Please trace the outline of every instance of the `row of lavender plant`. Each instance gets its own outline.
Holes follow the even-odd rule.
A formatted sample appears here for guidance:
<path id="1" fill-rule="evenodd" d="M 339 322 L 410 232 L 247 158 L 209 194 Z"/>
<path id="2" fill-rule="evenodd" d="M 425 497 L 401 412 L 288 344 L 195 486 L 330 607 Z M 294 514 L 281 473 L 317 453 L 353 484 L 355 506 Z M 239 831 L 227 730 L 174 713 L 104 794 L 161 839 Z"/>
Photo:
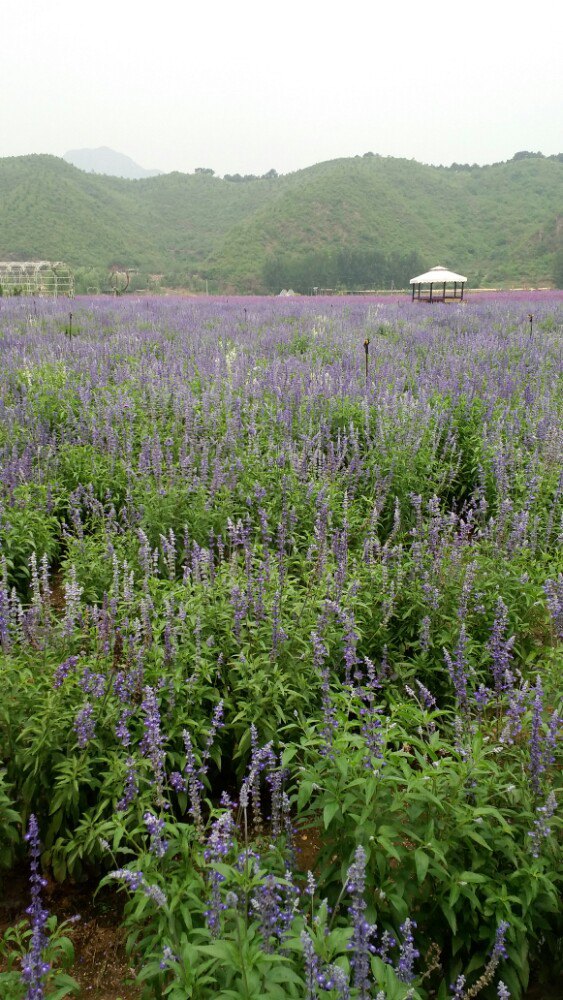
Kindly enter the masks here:
<path id="1" fill-rule="evenodd" d="M 561 300 L 443 308 L 348 301 L 75 303 L 72 340 L 61 303 L 2 303 L 3 346 L 0 633 L 6 699 L 0 710 L 5 776 L 5 864 L 14 856 L 15 810 L 40 817 L 45 863 L 61 878 L 108 867 L 111 852 L 134 899 L 127 912 L 151 995 L 313 996 L 434 995 L 472 996 L 488 987 L 496 929 L 504 927 L 509 957 L 503 976 L 516 997 L 527 983 L 530 961 L 557 939 L 556 753 L 559 730 L 557 667 L 562 627 Z M 306 822 L 324 829 L 315 878 L 300 876 L 294 828 Z M 400 966 L 415 919 L 422 966 L 405 981 Z M 354 902 L 352 865 L 362 863 L 367 894 Z M 402 940 L 399 958 L 368 930 L 377 920 L 382 940 Z M 362 344 L 370 339 L 367 375 Z"/>

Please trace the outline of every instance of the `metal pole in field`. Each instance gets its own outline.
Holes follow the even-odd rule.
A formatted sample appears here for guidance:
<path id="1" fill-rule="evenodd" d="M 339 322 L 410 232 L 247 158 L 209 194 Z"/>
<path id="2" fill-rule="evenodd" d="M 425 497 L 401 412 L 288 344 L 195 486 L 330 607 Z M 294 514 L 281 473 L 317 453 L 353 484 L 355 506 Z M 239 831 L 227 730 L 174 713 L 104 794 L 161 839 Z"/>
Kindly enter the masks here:
<path id="1" fill-rule="evenodd" d="M 370 342 L 369 338 L 364 339 L 365 363 L 365 372 L 366 386 L 368 381 L 368 368 L 369 346 Z"/>
<path id="2" fill-rule="evenodd" d="M 532 338 L 533 332 L 533 314 L 530 313 L 528 317 L 529 318 L 530 328 L 530 338 Z"/>

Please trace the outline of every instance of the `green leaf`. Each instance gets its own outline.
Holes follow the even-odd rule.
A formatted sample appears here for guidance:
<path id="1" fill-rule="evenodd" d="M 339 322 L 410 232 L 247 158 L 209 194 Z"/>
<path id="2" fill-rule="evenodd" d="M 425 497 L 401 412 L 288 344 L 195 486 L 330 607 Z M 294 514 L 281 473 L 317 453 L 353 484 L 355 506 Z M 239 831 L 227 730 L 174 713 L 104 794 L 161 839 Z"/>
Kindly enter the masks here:
<path id="1" fill-rule="evenodd" d="M 489 881 L 488 877 L 480 873 L 469 871 L 464 871 L 457 876 L 456 881 L 460 884 L 464 882 L 469 883 L 485 883 Z"/>
<path id="2" fill-rule="evenodd" d="M 421 885 L 426 876 L 430 859 L 426 853 L 420 849 L 416 849 L 415 852 L 415 862 L 418 881 Z"/>
<path id="3" fill-rule="evenodd" d="M 297 806 L 298 810 L 303 809 L 310 799 L 313 791 L 313 782 L 306 780 L 301 782 L 298 793 L 297 802 Z"/>
<path id="4" fill-rule="evenodd" d="M 338 802 L 334 801 L 326 804 L 323 811 L 323 818 L 325 830 L 328 829 L 331 822 L 334 817 L 340 810 L 340 806 Z"/>

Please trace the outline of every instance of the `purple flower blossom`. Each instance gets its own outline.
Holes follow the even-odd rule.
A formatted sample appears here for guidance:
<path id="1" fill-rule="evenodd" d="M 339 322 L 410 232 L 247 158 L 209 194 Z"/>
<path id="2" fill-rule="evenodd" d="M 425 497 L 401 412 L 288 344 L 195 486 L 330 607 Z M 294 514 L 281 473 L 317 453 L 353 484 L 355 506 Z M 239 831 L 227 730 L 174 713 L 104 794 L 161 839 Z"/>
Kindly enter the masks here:
<path id="1" fill-rule="evenodd" d="M 551 831 L 549 825 L 549 821 L 554 814 L 557 808 L 557 802 L 555 792 L 551 791 L 544 805 L 536 807 L 537 818 L 534 821 L 534 829 L 527 834 L 531 838 L 532 846 L 532 853 L 534 858 L 539 858 L 541 851 L 542 841 L 550 835 Z"/>
<path id="2" fill-rule="evenodd" d="M 130 756 L 127 760 L 127 772 L 123 798 L 118 802 L 116 807 L 118 811 L 122 812 L 126 811 L 129 806 L 134 800 L 138 792 L 138 779 L 134 759 Z"/>
<path id="3" fill-rule="evenodd" d="M 214 865 L 227 857 L 234 844 L 234 822 L 230 810 L 226 810 L 213 823 L 204 853 L 205 860 L 210 867 L 207 876 L 207 880 L 210 887 L 210 897 L 205 915 L 208 928 L 214 937 L 218 936 L 220 929 L 220 914 L 227 908 L 227 904 L 222 901 L 220 888 L 226 878 Z"/>
<path id="4" fill-rule="evenodd" d="M 427 652 L 430 647 L 430 634 L 431 620 L 429 616 L 426 616 L 422 619 L 419 634 L 419 641 L 422 652 Z"/>
<path id="5" fill-rule="evenodd" d="M 496 932 L 495 941 L 491 955 L 491 961 L 498 963 L 501 959 L 505 960 L 508 959 L 508 953 L 505 946 L 505 942 L 506 934 L 510 925 L 508 921 L 501 921 Z"/>
<path id="6" fill-rule="evenodd" d="M 85 748 L 94 736 L 95 730 L 95 722 L 93 709 L 91 705 L 87 702 L 77 715 L 75 720 L 74 727 L 78 744 L 81 749 Z"/>
<path id="7" fill-rule="evenodd" d="M 162 951 L 162 958 L 159 964 L 161 969 L 164 970 L 168 969 L 172 966 L 179 961 L 178 957 L 173 951 L 171 947 L 165 944 Z"/>
<path id="8" fill-rule="evenodd" d="M 132 710 L 129 708 L 124 708 L 115 727 L 115 735 L 124 747 L 128 747 L 131 741 L 131 737 L 126 723 L 132 714 Z"/>
<path id="9" fill-rule="evenodd" d="M 408 917 L 401 926 L 400 931 L 403 937 L 400 947 L 400 952 L 396 970 L 397 976 L 401 982 L 409 984 L 413 982 L 415 974 L 414 971 L 414 960 L 419 957 L 419 952 L 414 946 L 414 940 L 413 929 L 416 929 L 417 924 Z"/>
<path id="10" fill-rule="evenodd" d="M 264 951 L 271 954 L 274 949 L 272 939 L 282 940 L 287 930 L 287 912 L 284 908 L 284 898 L 283 887 L 272 873 L 266 875 L 262 884 L 257 886 L 251 898 L 251 907 L 259 919 L 260 932 L 262 937 Z"/>
<path id="11" fill-rule="evenodd" d="M 108 878 L 112 878 L 124 882 L 130 892 L 134 892 L 140 889 L 149 899 L 153 900 L 159 908 L 166 906 L 167 900 L 165 893 L 159 886 L 147 883 L 142 871 L 135 871 L 127 869 L 119 869 L 108 873 Z"/>
<path id="12" fill-rule="evenodd" d="M 451 994 L 451 1000 L 464 1000 L 465 985 L 466 981 L 466 977 L 461 973 L 455 983 L 450 986 Z"/>
<path id="13" fill-rule="evenodd" d="M 165 776 L 165 752 L 163 748 L 163 737 L 161 731 L 161 723 L 159 710 L 155 692 L 149 685 L 144 688 L 144 699 L 141 706 L 144 716 L 144 735 L 140 745 L 141 753 L 149 759 L 152 768 L 154 785 L 156 792 L 156 802 L 159 807 L 164 807 L 165 803 L 163 791 Z"/>
<path id="14" fill-rule="evenodd" d="M 106 687 L 106 680 L 103 674 L 93 672 L 87 667 L 85 667 L 81 678 L 79 681 L 79 685 L 86 694 L 90 694 L 95 699 L 99 699 L 103 697 Z"/>
<path id="15" fill-rule="evenodd" d="M 62 634 L 66 637 L 70 637 L 73 633 L 80 614 L 80 600 L 84 589 L 78 583 L 76 573 L 76 568 L 72 564 L 70 572 L 70 579 L 64 583 L 65 597 L 65 611 Z"/>
<path id="16" fill-rule="evenodd" d="M 308 932 L 303 930 L 300 935 L 301 942 L 303 953 L 305 970 L 306 1000 L 317 1000 L 318 995 L 317 990 L 317 985 L 319 970 L 319 960 L 316 954 L 313 942 Z"/>
<path id="17" fill-rule="evenodd" d="M 349 1000 L 350 996 L 350 991 L 348 977 L 344 970 L 336 964 L 331 964 L 326 966 L 317 976 L 317 982 L 324 991 L 329 991 L 336 990 L 337 996 L 341 1000 Z"/>
<path id="18" fill-rule="evenodd" d="M 415 682 L 418 689 L 419 695 L 425 708 L 428 710 L 432 710 L 437 707 L 435 698 L 427 688 L 417 679 Z"/>
<path id="19" fill-rule="evenodd" d="M 41 899 L 41 890 L 47 884 L 40 874 L 39 869 L 40 848 L 38 827 L 35 815 L 31 814 L 25 839 L 29 845 L 31 873 L 30 877 L 31 893 L 31 904 L 26 911 L 30 918 L 32 931 L 29 952 L 22 958 L 22 980 L 26 987 L 26 1000 L 44 1000 L 44 978 L 50 970 L 50 964 L 43 960 L 43 952 L 47 943 L 46 924 L 49 914 L 43 907 Z"/>
<path id="20" fill-rule="evenodd" d="M 75 669 L 78 662 L 78 657 L 73 655 L 69 657 L 58 666 L 55 672 L 53 682 L 53 686 L 55 689 L 59 688 L 69 675 Z"/>
<path id="21" fill-rule="evenodd" d="M 180 793 L 185 793 L 188 787 L 186 781 L 180 772 L 174 770 L 169 776 L 169 783 L 175 792 Z"/>
<path id="22" fill-rule="evenodd" d="M 462 623 L 460 630 L 455 656 L 453 660 L 447 650 L 443 650 L 447 668 L 454 687 L 459 707 L 463 714 L 466 715 L 469 709 L 468 690 L 468 678 L 469 670 L 466 653 L 467 641 L 466 625 Z"/>
<path id="23" fill-rule="evenodd" d="M 563 639 L 563 574 L 559 574 L 556 580 L 548 579 L 543 587 L 547 598 L 547 604 L 553 623 L 555 634 L 559 639 Z"/>
<path id="24" fill-rule="evenodd" d="M 375 667 L 372 661 L 366 656 L 365 660 L 368 680 L 367 684 L 359 686 L 357 690 L 362 702 L 359 712 L 362 722 L 361 731 L 365 744 L 365 752 L 363 762 L 365 769 L 373 769 L 373 759 L 383 760 L 383 742 L 382 723 L 380 717 L 382 709 L 375 706 L 376 691 L 382 686 L 376 675 Z"/>
<path id="25" fill-rule="evenodd" d="M 492 661 L 491 668 L 493 676 L 494 688 L 497 696 L 513 685 L 513 678 L 510 668 L 510 664 L 515 637 L 506 638 L 508 627 L 508 609 L 500 596 L 497 601 L 496 614 L 488 644 L 488 650 Z"/>
<path id="26" fill-rule="evenodd" d="M 364 897 L 365 888 L 366 854 L 364 849 L 360 844 L 356 849 L 353 863 L 348 870 L 346 886 L 352 897 L 352 902 L 348 911 L 352 919 L 353 931 L 349 946 L 352 953 L 351 964 L 354 975 L 354 986 L 358 991 L 359 1000 L 368 1000 L 370 989 L 370 955 L 375 951 L 372 941 L 376 931 L 375 926 L 370 924 L 365 918 L 366 903 Z"/>
<path id="27" fill-rule="evenodd" d="M 155 816 L 151 812 L 146 812 L 143 818 L 148 832 L 150 836 L 150 850 L 156 857 L 161 858 L 166 854 L 169 842 L 161 836 L 165 827 L 164 820 Z"/>

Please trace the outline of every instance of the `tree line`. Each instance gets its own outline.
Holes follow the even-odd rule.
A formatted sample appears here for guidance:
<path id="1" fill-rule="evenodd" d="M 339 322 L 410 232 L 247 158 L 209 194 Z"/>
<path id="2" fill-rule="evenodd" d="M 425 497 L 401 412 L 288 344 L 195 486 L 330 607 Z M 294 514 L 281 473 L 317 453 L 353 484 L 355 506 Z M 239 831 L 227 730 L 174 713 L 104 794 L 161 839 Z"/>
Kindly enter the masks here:
<path id="1" fill-rule="evenodd" d="M 425 269 L 422 259 L 416 251 L 405 253 L 387 253 L 377 250 L 356 250 L 343 248 L 339 250 L 312 251 L 304 253 L 277 254 L 268 258 L 264 264 L 262 274 L 264 284 L 268 291 L 277 293 L 284 288 L 290 288 L 303 294 L 311 293 L 315 289 L 332 289 L 342 291 L 351 291 L 373 289 L 408 288 L 411 278 Z"/>

